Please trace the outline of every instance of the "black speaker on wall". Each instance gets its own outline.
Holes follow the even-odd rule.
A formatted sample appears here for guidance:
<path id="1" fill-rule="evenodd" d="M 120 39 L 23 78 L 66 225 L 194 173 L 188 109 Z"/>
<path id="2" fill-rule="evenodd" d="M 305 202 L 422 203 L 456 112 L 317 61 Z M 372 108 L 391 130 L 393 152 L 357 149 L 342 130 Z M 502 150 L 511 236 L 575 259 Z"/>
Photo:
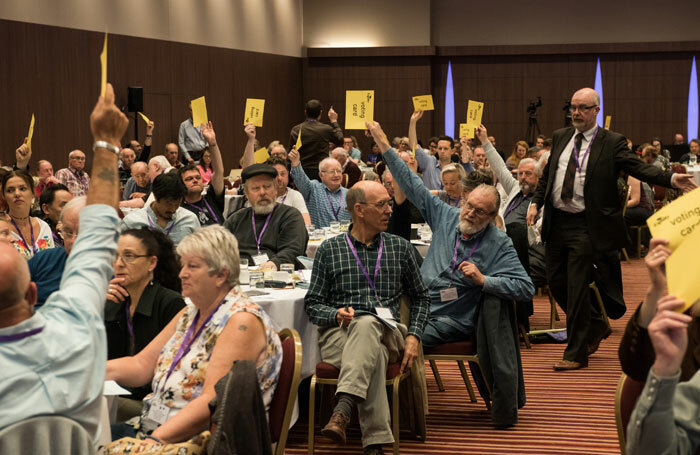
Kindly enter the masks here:
<path id="1" fill-rule="evenodd" d="M 128 87 L 128 112 L 143 112 L 143 87 Z"/>

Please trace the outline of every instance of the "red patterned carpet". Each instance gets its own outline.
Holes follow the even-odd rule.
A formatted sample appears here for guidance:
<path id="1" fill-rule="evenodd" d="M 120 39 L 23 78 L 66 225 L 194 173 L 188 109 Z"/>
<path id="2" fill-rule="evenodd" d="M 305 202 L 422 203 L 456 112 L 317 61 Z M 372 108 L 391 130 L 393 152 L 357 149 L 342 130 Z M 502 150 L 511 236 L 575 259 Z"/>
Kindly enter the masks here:
<path id="1" fill-rule="evenodd" d="M 427 419 L 429 436 L 425 442 L 413 440 L 408 433 L 402 433 L 400 453 L 408 454 L 619 454 L 614 414 L 614 397 L 616 385 L 621 372 L 617 358 L 617 349 L 627 320 L 646 294 L 648 280 L 644 262 L 638 259 L 622 266 L 625 298 L 628 308 L 627 314 L 619 320 L 612 321 L 613 334 L 602 343 L 597 353 L 591 357 L 588 368 L 570 372 L 554 372 L 551 365 L 562 357 L 564 345 L 552 344 L 533 344 L 531 349 L 527 349 L 521 344 L 528 404 L 519 412 L 519 424 L 511 430 L 496 430 L 491 426 L 488 414 L 481 398 L 475 403 L 469 402 L 457 365 L 450 362 L 438 362 L 446 390 L 440 393 L 427 365 L 430 414 Z M 320 454 L 352 454 L 363 453 L 359 441 L 359 430 L 350 430 L 348 446 L 337 446 L 317 434 L 315 453 Z M 291 432 L 285 453 L 300 454 L 307 452 L 306 436 L 307 427 L 304 415 Z M 531 319 L 532 328 L 546 328 L 549 316 L 549 303 L 543 296 L 535 299 L 535 314 Z M 564 313 L 560 310 L 561 323 L 563 327 Z M 391 453 L 388 446 L 384 452 Z"/>

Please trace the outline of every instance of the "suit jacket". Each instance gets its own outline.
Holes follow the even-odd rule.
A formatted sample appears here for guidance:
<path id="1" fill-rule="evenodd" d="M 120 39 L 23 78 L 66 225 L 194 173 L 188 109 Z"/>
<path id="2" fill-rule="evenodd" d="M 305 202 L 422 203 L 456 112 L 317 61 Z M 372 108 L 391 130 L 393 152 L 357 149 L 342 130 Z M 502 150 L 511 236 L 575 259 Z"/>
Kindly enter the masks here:
<path id="1" fill-rule="evenodd" d="M 666 187 L 671 187 L 671 179 L 672 173 L 644 163 L 628 149 L 626 139 L 620 134 L 600 128 L 592 144 L 587 165 L 584 187 L 585 216 L 588 229 L 595 251 L 602 252 L 624 248 L 627 237 L 621 206 L 618 196 L 616 181 L 620 171 L 624 171 L 640 180 Z M 552 228 L 551 223 L 553 206 L 551 200 L 551 194 L 560 157 L 564 149 L 576 131 L 573 126 L 554 131 L 552 152 L 532 201 L 540 208 L 545 205 L 542 234 L 542 240 L 546 241 Z"/>
<path id="2" fill-rule="evenodd" d="M 337 146 L 342 146 L 343 142 L 343 133 L 338 123 L 334 122 L 329 125 L 315 120 L 311 121 L 307 119 L 306 121 L 293 127 L 290 133 L 289 149 L 295 146 L 301 128 L 301 139 L 302 145 L 299 151 L 301 163 L 304 169 L 318 169 L 318 163 L 329 156 L 329 142 L 333 143 Z"/>
<path id="3" fill-rule="evenodd" d="M 361 171 L 357 164 L 347 159 L 343 173 L 344 176 L 343 181 L 343 186 L 349 189 L 356 183 L 361 180 L 363 176 Z"/>

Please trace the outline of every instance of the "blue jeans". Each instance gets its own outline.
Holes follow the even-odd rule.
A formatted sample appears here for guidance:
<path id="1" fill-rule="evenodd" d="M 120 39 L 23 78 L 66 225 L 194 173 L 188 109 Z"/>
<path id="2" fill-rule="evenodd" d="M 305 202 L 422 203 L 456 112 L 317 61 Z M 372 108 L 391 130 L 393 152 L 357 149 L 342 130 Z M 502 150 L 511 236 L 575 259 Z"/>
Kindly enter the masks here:
<path id="1" fill-rule="evenodd" d="M 465 328 L 448 316 L 431 316 L 423 331 L 422 338 L 422 344 L 424 348 L 431 348 L 441 344 L 452 342 L 463 341 L 469 340 L 474 332 L 472 327 Z"/>

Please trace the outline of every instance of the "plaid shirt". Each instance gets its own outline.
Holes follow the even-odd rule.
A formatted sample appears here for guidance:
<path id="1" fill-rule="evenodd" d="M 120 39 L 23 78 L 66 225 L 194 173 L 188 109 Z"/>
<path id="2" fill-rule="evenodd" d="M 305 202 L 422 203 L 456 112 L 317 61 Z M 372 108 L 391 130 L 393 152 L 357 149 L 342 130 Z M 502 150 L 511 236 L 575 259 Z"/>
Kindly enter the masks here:
<path id="1" fill-rule="evenodd" d="M 406 293 L 412 302 L 410 326 L 407 333 L 420 339 L 429 315 L 429 298 L 427 289 L 421 277 L 412 246 L 405 239 L 391 234 L 380 233 L 384 240 L 384 246 L 377 283 L 378 302 L 373 291 L 357 263 L 344 234 L 335 236 L 323 242 L 316 253 L 310 286 L 305 298 L 305 310 L 313 324 L 323 327 L 338 327 L 336 316 L 338 308 L 350 306 L 356 310 L 362 310 L 375 313 L 374 307 L 378 306 L 390 308 L 395 320 L 400 322 L 400 297 Z M 368 274 L 373 277 L 379 249 L 380 235 L 376 236 L 373 242 L 368 246 L 354 239 L 347 231 Z"/>
<path id="2" fill-rule="evenodd" d="M 60 182 L 66 186 L 74 197 L 86 195 L 88 191 L 90 179 L 89 175 L 83 171 L 76 171 L 70 168 L 64 168 L 56 172 L 55 176 Z"/>
<path id="3" fill-rule="evenodd" d="M 345 204 L 346 188 L 341 187 L 333 193 L 322 183 L 316 180 L 310 180 L 303 170 L 301 165 L 291 168 L 291 175 L 298 190 L 303 196 L 306 202 L 312 224 L 317 228 L 328 227 L 332 221 L 343 221 L 350 222 L 351 218 L 348 212 Z M 335 209 L 338 210 L 338 204 L 341 204 L 337 219 L 330 204 L 329 199 L 331 200 Z"/>

